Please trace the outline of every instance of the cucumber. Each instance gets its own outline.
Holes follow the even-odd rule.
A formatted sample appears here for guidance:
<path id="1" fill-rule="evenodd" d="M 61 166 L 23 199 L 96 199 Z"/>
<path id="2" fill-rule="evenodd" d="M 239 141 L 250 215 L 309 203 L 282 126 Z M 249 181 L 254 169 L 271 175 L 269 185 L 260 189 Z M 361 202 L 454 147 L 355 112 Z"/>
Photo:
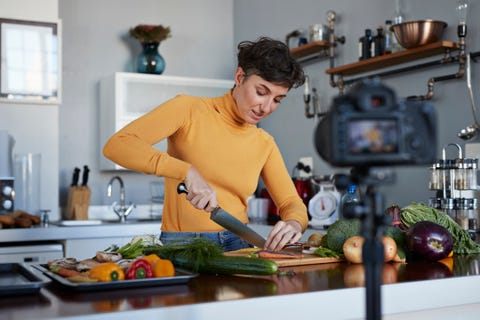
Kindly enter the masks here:
<path id="1" fill-rule="evenodd" d="M 175 267 L 186 269 L 194 272 L 216 274 L 230 275 L 234 274 L 257 275 L 270 275 L 275 274 L 278 270 L 278 266 L 274 261 L 266 259 L 248 257 L 226 256 L 221 256 L 219 257 L 215 257 L 199 263 L 183 257 L 176 257 L 171 260 Z"/>

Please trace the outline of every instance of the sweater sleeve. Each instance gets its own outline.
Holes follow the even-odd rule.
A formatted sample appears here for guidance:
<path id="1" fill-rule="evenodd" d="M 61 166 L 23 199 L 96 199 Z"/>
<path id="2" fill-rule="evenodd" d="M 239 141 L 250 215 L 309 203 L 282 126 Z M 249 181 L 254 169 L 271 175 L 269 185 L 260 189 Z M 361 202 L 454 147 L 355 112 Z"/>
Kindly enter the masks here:
<path id="1" fill-rule="evenodd" d="M 262 171 L 262 179 L 265 184 L 268 191 L 279 211 L 280 216 L 282 220 L 294 220 L 300 223 L 304 232 L 307 227 L 308 221 L 307 208 L 298 194 L 286 167 L 280 152 L 276 144 L 274 142 L 274 146 Z"/>
<path id="2" fill-rule="evenodd" d="M 184 179 L 188 170 L 191 165 L 185 161 L 172 157 L 167 153 L 156 149 L 154 145 L 164 139 L 168 139 L 172 135 L 178 130 L 185 126 L 191 116 L 189 107 L 191 102 L 189 97 L 181 95 L 174 98 L 157 107 L 150 112 L 133 121 L 117 132 L 108 140 L 103 149 L 103 153 L 105 157 L 122 166 L 128 169 L 145 173 L 177 179 Z"/>

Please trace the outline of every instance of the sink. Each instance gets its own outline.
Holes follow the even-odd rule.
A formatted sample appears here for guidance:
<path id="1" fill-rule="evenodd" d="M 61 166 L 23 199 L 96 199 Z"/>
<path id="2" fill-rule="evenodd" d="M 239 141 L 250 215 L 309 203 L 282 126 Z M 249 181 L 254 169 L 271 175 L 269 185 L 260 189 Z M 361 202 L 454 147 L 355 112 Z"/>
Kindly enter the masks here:
<path id="1" fill-rule="evenodd" d="M 60 221 L 52 222 L 52 224 L 60 226 L 86 226 L 101 225 L 103 222 L 100 220 L 64 220 Z"/>
<path id="2" fill-rule="evenodd" d="M 147 223 L 151 222 L 152 223 L 156 222 L 161 223 L 161 219 L 147 218 L 142 218 L 140 219 L 128 219 L 124 222 L 122 222 L 119 220 L 101 220 L 102 223 L 107 224 L 128 224 L 143 223 Z"/>
<path id="3" fill-rule="evenodd" d="M 123 224 L 149 223 L 161 223 L 161 219 L 147 218 L 140 219 L 127 219 L 126 222 L 120 222 L 120 220 L 64 220 L 51 223 L 58 226 L 68 227 L 83 226 L 113 225 L 116 224 L 120 225 Z"/>

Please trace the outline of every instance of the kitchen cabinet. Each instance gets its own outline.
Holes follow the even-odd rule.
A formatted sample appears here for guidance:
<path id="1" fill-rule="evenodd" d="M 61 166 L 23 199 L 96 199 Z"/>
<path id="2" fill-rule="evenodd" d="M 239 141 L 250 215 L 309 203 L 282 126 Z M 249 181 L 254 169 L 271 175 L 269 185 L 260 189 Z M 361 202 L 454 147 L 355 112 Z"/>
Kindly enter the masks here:
<path id="1" fill-rule="evenodd" d="M 63 245 L 57 242 L 39 243 L 32 242 L 30 243 L 13 244 L 9 245 L 3 244 L 0 248 L 0 263 L 16 263 L 39 264 L 44 264 L 51 260 L 61 258 L 63 257 Z"/>
<path id="2" fill-rule="evenodd" d="M 220 96 L 227 92 L 233 85 L 233 81 L 229 80 L 184 77 L 120 72 L 116 72 L 111 76 L 100 81 L 100 151 L 110 136 L 130 122 L 143 115 L 162 103 L 174 97 L 179 94 L 185 94 L 208 97 Z M 101 150 L 100 169 L 105 171 L 124 169 L 120 166 L 103 157 Z M 160 150 L 165 151 L 168 145 L 165 140 L 154 146 Z"/>

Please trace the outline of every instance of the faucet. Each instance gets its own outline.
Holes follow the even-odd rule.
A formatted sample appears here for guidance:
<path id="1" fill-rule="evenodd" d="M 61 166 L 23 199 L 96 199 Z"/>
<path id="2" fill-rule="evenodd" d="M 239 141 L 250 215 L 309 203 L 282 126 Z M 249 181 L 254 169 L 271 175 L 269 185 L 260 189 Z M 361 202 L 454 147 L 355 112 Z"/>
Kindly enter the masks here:
<path id="1" fill-rule="evenodd" d="M 120 220 L 120 222 L 125 223 L 126 221 L 127 216 L 132 212 L 133 208 L 135 208 L 135 206 L 132 202 L 128 207 L 125 205 L 125 192 L 124 183 L 120 176 L 116 176 L 112 177 L 108 184 L 107 189 L 107 194 L 110 199 L 112 195 L 112 189 L 113 183 L 116 179 L 119 183 L 120 187 L 120 203 L 118 206 L 116 201 L 112 203 L 112 207 L 115 213 L 116 213 Z"/>

